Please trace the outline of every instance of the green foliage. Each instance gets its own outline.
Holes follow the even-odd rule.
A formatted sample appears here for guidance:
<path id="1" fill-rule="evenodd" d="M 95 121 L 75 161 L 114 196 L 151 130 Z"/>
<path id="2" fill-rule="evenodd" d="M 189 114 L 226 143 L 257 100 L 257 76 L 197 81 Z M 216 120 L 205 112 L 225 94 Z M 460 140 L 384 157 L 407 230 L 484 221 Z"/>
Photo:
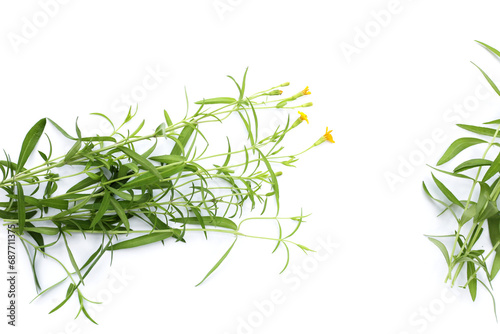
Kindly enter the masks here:
<path id="1" fill-rule="evenodd" d="M 267 100 L 280 85 L 250 96 L 246 96 L 246 70 L 241 84 L 231 77 L 237 88 L 237 97 L 210 98 L 195 102 L 199 107 L 193 115 L 187 115 L 177 122 L 172 121 L 171 114 L 164 111 L 165 123 L 160 124 L 153 133 L 140 134 L 145 124 L 144 120 L 137 126 L 127 129 L 137 113 L 130 108 L 123 122 L 117 126 L 108 115 L 93 113 L 110 124 L 113 132 L 108 135 L 84 137 L 76 122 L 74 137 L 51 119 L 43 118 L 30 129 L 24 140 L 17 163 L 12 162 L 9 155 L 5 154 L 5 160 L 0 160 L 0 187 L 5 193 L 7 201 L 0 203 L 0 217 L 19 237 L 27 251 L 37 289 L 42 294 L 65 282 L 69 285 L 63 300 L 50 313 L 65 305 L 72 296 L 76 295 L 80 304 L 77 316 L 82 313 L 93 322 L 85 308 L 85 304 L 90 301 L 83 296 L 82 288 L 84 280 L 99 261 L 106 255 L 122 249 L 134 248 L 170 240 L 185 242 L 189 233 L 220 233 L 231 234 L 236 238 L 227 251 L 199 284 L 205 281 L 222 263 L 241 236 L 275 241 L 278 246 L 283 245 L 287 255 L 285 269 L 289 262 L 289 245 L 294 245 L 304 251 L 309 249 L 290 240 L 301 224 L 305 216 L 282 218 L 275 215 L 261 217 L 268 207 L 268 202 L 274 199 L 278 210 L 280 206 L 278 177 L 282 173 L 274 171 L 274 166 L 296 161 L 299 154 L 279 156 L 283 146 L 278 146 L 292 129 L 288 124 L 273 129 L 273 134 L 257 141 L 259 128 L 259 108 L 269 113 L 270 103 L 280 102 Z M 206 153 L 210 142 L 203 132 L 204 123 L 224 123 L 228 121 L 242 123 L 249 141 L 237 146 L 227 138 L 227 148 L 210 155 Z M 37 151 L 44 163 L 38 166 L 26 167 L 48 124 L 66 138 L 66 155 L 52 158 L 52 143 L 48 135 L 48 154 L 41 149 Z M 102 236 L 101 244 L 83 265 L 77 261 L 71 248 L 72 238 L 74 234 L 97 234 Z M 280 234 L 276 237 L 247 235 L 241 231 L 242 222 L 252 219 L 267 219 L 278 224 Z M 38 271 L 44 271 L 43 260 L 55 260 L 65 272 L 65 277 L 44 290 L 39 286 Z M 298 222 L 293 231 L 283 238 L 281 222 L 283 218 Z M 259 206 L 263 209 L 255 218 L 246 218 L 237 223 L 241 216 Z M 144 152 L 139 152 L 137 143 L 155 142 Z M 67 266 L 58 257 L 64 257 L 71 264 Z M 491 168 L 497 168 L 498 162 L 491 162 Z M 65 181 L 67 189 L 62 190 L 61 181 Z M 165 152 L 165 147 L 172 147 L 171 152 Z M 65 246 L 51 248 L 61 243 Z"/>
<path id="2" fill-rule="evenodd" d="M 457 163 L 451 171 L 442 170 L 433 167 L 433 169 L 446 175 L 456 177 L 447 186 L 432 174 L 435 189 L 441 195 L 433 195 L 425 183 L 423 185 L 425 193 L 432 199 L 444 207 L 444 212 L 449 212 L 457 222 L 457 227 L 453 234 L 446 236 L 439 236 L 429 237 L 430 241 L 436 245 L 444 256 L 448 267 L 446 281 L 451 281 L 451 286 L 455 285 L 465 267 L 466 283 L 461 287 L 469 289 L 472 300 L 476 299 L 477 294 L 478 282 L 490 292 L 492 281 L 500 269 L 500 213 L 497 202 L 500 191 L 500 140 L 499 136 L 500 120 L 485 122 L 482 126 L 462 124 L 456 124 L 461 128 L 480 137 L 465 137 L 457 139 L 451 144 L 437 163 L 438 166 L 458 159 L 460 153 L 466 150 L 478 152 L 476 145 L 483 144 L 480 156 Z M 456 186 L 456 182 L 466 182 L 470 187 L 468 195 L 461 198 L 452 191 Z M 486 224 L 491 247 L 487 252 L 481 244 L 484 240 L 481 237 Z M 494 91 L 500 95 L 500 91 L 488 75 L 476 65 Z M 500 53 L 495 49 L 483 43 L 478 42 L 495 56 L 500 57 Z M 452 238 L 451 246 L 447 246 L 437 238 Z M 490 155 L 494 156 L 494 160 L 486 159 Z M 495 259 L 487 261 L 493 254 Z M 488 284 L 483 283 L 482 279 L 486 279 Z"/>

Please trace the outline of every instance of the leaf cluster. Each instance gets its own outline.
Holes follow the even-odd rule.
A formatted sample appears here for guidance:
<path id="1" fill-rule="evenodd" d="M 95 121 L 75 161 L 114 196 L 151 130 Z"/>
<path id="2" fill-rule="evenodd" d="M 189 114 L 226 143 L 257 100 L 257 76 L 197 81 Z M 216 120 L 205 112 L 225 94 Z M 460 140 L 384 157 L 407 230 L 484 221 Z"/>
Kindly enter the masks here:
<path id="1" fill-rule="evenodd" d="M 432 167 L 436 172 L 452 177 L 456 182 L 448 186 L 432 173 L 432 180 L 439 195 L 433 195 L 423 181 L 423 189 L 430 198 L 444 207 L 443 213 L 450 212 L 457 223 L 457 228 L 453 233 L 443 236 L 429 236 L 429 240 L 436 245 L 443 255 L 448 266 L 446 281 L 450 280 L 452 287 L 465 269 L 466 280 L 462 287 L 469 290 L 472 300 L 476 300 L 478 283 L 487 289 L 493 298 L 491 283 L 500 269 L 500 211 L 498 207 L 498 199 L 500 192 L 500 120 L 496 119 L 479 125 L 456 124 L 461 128 L 468 132 L 468 136 L 456 139 L 447 149 L 437 163 L 437 167 Z M 465 161 L 457 162 L 461 152 L 482 146 L 482 155 Z M 468 184 L 469 194 L 466 198 L 461 198 L 452 191 L 453 186 L 458 182 Z M 479 246 L 478 242 L 481 238 L 486 227 L 492 248 L 488 251 Z M 496 93 L 500 96 L 500 92 L 493 80 L 480 68 L 474 64 L 480 71 Z M 494 48 L 484 43 L 478 42 L 496 57 L 500 57 L 500 52 Z M 454 163 L 452 170 L 443 170 L 441 165 Z M 444 244 L 443 239 L 452 239 L 451 249 Z M 487 261 L 490 256 L 494 257 L 490 266 Z M 493 299 L 495 309 L 495 300 Z"/>
<path id="2" fill-rule="evenodd" d="M 38 296 L 67 281 L 68 285 L 65 297 L 50 313 L 59 309 L 75 294 L 78 298 L 80 306 L 77 316 L 82 313 L 94 323 L 85 306 L 90 300 L 84 297 L 82 290 L 87 277 L 94 267 L 108 254 L 113 258 L 113 252 L 170 240 L 186 243 L 186 232 L 203 232 L 206 238 L 210 232 L 231 234 L 236 238 L 227 251 L 203 279 L 200 284 L 218 267 L 231 251 L 239 236 L 276 240 L 277 246 L 284 245 L 287 254 L 286 267 L 289 261 L 289 244 L 294 244 L 307 253 L 308 248 L 290 240 L 303 221 L 304 215 L 290 218 L 297 223 L 293 232 L 283 237 L 279 215 L 280 199 L 278 176 L 282 173 L 275 171 L 273 165 L 291 160 L 296 161 L 295 156 L 279 156 L 284 138 L 290 131 L 290 120 L 276 128 L 273 134 L 259 140 L 259 118 L 257 110 L 268 108 L 262 98 L 274 95 L 275 87 L 247 97 L 246 91 L 246 70 L 241 84 L 231 77 L 238 90 L 237 98 L 208 98 L 196 102 L 198 109 L 191 116 L 187 107 L 185 117 L 174 123 L 166 109 L 164 113 L 165 120 L 153 133 L 141 134 L 146 121 L 131 129 L 130 125 L 137 113 L 130 108 L 124 121 L 117 126 L 106 114 L 93 113 L 111 124 L 113 132 L 106 136 L 83 137 L 77 119 L 73 136 L 52 119 L 42 118 L 26 134 L 16 163 L 5 152 L 5 160 L 0 160 L 1 188 L 8 200 L 0 203 L 0 216 L 7 225 L 14 224 L 12 229 L 23 243 L 28 255 Z M 227 149 L 212 155 L 206 153 L 210 142 L 203 132 L 203 123 L 225 122 L 234 114 L 245 126 L 248 142 L 242 147 L 234 148 L 227 137 Z M 246 235 L 240 229 L 243 222 L 253 219 L 262 219 L 271 199 L 276 202 L 276 214 L 270 217 L 279 225 L 279 235 L 275 238 Z M 39 255 L 57 262 L 65 272 L 65 278 L 42 290 L 39 277 Z M 77 262 L 71 248 L 71 239 L 75 234 L 100 236 L 100 242 L 84 263 Z M 51 126 L 69 141 L 68 152 L 60 157 L 53 157 L 52 141 L 46 131 L 46 126 Z M 45 133 L 48 149 L 37 151 L 44 163 L 34 167 L 26 167 Z M 248 206 L 253 211 L 258 205 L 262 210 L 257 218 L 247 218 L 237 223 Z M 52 247 L 63 243 L 66 254 L 51 252 Z M 62 190 L 61 180 L 72 183 L 69 188 Z M 139 143 L 147 145 L 147 149 L 140 149 Z M 215 159 L 221 162 L 208 164 Z M 169 153 L 164 147 L 172 147 Z"/>

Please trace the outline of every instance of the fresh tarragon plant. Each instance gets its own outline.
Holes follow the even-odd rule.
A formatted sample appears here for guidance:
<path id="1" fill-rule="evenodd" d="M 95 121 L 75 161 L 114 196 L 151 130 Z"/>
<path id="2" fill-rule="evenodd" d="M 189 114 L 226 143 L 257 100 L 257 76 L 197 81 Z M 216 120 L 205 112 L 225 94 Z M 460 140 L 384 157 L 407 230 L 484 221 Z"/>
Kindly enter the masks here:
<path id="1" fill-rule="evenodd" d="M 145 121 L 129 130 L 136 113 L 130 108 L 124 121 L 118 127 L 106 114 L 94 113 L 109 123 L 112 132 L 107 135 L 83 136 L 77 122 L 74 136 L 51 119 L 42 117 L 26 134 L 16 163 L 7 152 L 0 162 L 1 179 L 0 187 L 5 193 L 4 202 L 0 202 L 0 215 L 8 229 L 18 237 L 26 250 L 32 270 L 37 297 L 65 283 L 67 288 L 64 298 L 50 313 L 59 309 L 73 296 L 77 297 L 80 305 L 77 316 L 82 313 L 93 322 L 85 307 L 90 300 L 84 296 L 84 282 L 98 262 L 117 251 L 170 240 L 185 243 L 187 233 L 223 233 L 234 236 L 234 242 L 202 280 L 199 285 L 214 271 L 229 254 L 239 237 L 259 238 L 274 241 L 277 248 L 283 246 L 287 255 L 285 269 L 289 261 L 289 245 L 295 245 L 307 253 L 310 249 L 291 240 L 306 216 L 302 212 L 292 217 L 279 216 L 280 198 L 278 179 L 282 172 L 274 170 L 276 165 L 293 166 L 299 155 L 326 141 L 334 142 L 329 130 L 301 153 L 283 155 L 285 137 L 304 121 L 309 122 L 307 115 L 296 109 L 311 107 L 313 102 L 291 106 L 298 98 L 311 94 L 308 88 L 283 99 L 281 88 L 290 85 L 285 83 L 251 95 L 246 95 L 246 71 L 240 84 L 230 76 L 237 89 L 237 97 L 206 98 L 195 103 L 197 110 L 189 114 L 189 102 L 186 95 L 187 110 L 184 118 L 174 124 L 168 112 L 164 111 L 164 122 L 151 133 L 141 134 Z M 227 145 L 214 154 L 207 154 L 210 141 L 202 131 L 210 123 L 228 123 L 246 130 L 246 141 L 236 148 L 227 137 Z M 273 110 L 278 113 L 298 112 L 298 117 L 274 128 L 271 135 L 259 139 L 259 113 Z M 74 235 L 99 235 L 100 245 L 88 252 L 88 259 L 83 263 L 76 260 L 70 245 Z M 266 219 L 278 225 L 279 236 L 274 237 L 244 234 L 241 225 L 253 219 Z M 62 268 L 60 280 L 42 289 L 39 277 L 47 260 L 55 261 Z M 52 142 L 46 131 L 50 127 L 67 139 L 67 154 L 54 158 Z M 37 152 L 43 163 L 32 167 L 28 164 Z M 284 220 L 291 222 L 290 233 L 285 233 L 280 223 Z M 248 219 L 241 216 L 257 208 L 260 212 Z M 273 201 L 273 214 L 265 215 L 269 201 Z M 47 148 L 35 150 L 44 141 Z"/>
<path id="2" fill-rule="evenodd" d="M 444 256 L 448 267 L 445 282 L 451 282 L 451 286 L 455 285 L 458 279 L 463 279 L 462 288 L 468 288 L 472 300 L 476 300 L 478 283 L 484 287 L 492 295 L 494 310 L 496 315 L 495 299 L 492 293 L 492 282 L 500 270 L 500 212 L 497 204 L 500 190 L 500 119 L 485 122 L 482 126 L 462 124 L 456 124 L 470 134 L 466 137 L 460 138 L 451 143 L 437 163 L 437 167 L 454 161 L 453 170 L 445 170 L 435 167 L 431 167 L 436 171 L 455 178 L 456 182 L 446 185 L 432 173 L 432 179 L 440 195 L 432 195 L 424 181 L 423 189 L 430 198 L 443 206 L 445 212 L 450 212 L 457 224 L 456 230 L 449 235 L 429 236 L 429 240 L 437 246 Z M 481 154 L 474 158 L 456 162 L 456 158 L 461 152 L 473 147 L 483 147 Z M 500 96 L 500 91 L 495 83 L 480 67 L 473 63 L 479 70 L 496 93 Z M 459 185 L 466 185 L 467 195 L 460 199 L 451 189 Z M 500 51 L 482 42 L 477 42 L 495 56 L 500 58 Z M 491 244 L 489 249 L 483 249 L 482 245 L 488 243 L 485 239 L 483 232 L 486 226 Z"/>

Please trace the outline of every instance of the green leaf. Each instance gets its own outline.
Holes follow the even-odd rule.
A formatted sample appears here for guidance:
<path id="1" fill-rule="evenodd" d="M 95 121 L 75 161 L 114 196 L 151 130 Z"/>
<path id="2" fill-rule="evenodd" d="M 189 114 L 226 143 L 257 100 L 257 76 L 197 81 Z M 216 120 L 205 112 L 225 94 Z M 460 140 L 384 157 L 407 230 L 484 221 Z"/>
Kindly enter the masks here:
<path id="1" fill-rule="evenodd" d="M 70 209 L 69 210 L 63 211 L 53 216 L 52 219 L 54 221 L 64 217 L 72 214 L 76 212 L 82 208 L 91 198 L 90 194 L 89 196 L 88 194 L 87 197 L 82 201 L 78 204 L 74 206 Z"/>
<path id="2" fill-rule="evenodd" d="M 19 156 L 16 171 L 18 173 L 21 171 L 38 142 L 44 131 L 46 124 L 46 120 L 47 119 L 43 118 L 36 123 L 28 132 L 23 142 Z"/>
<path id="3" fill-rule="evenodd" d="M 277 215 L 279 212 L 279 207 L 280 209 L 279 200 L 279 187 L 277 179 L 275 174 L 269 162 L 263 153 L 257 148 L 254 149 L 260 154 L 262 160 L 265 164 L 267 168 L 270 175 L 273 191 L 274 189 L 274 195 L 276 199 L 277 207 Z"/>
<path id="4" fill-rule="evenodd" d="M 130 136 L 132 138 L 136 136 L 138 134 L 145 124 L 145 120 L 143 120 L 137 128 Z"/>
<path id="5" fill-rule="evenodd" d="M 500 92 L 498 88 L 495 84 L 485 72 L 478 66 L 474 63 L 472 62 L 473 65 L 477 67 L 486 79 L 490 85 L 499 96 L 500 94 Z"/>
<path id="6" fill-rule="evenodd" d="M 68 201 L 61 199 L 40 199 L 40 200 L 29 196 L 25 196 L 24 199 L 25 202 L 30 205 L 40 207 L 48 207 L 63 210 L 67 210 L 68 208 Z"/>
<path id="7" fill-rule="evenodd" d="M 117 250 L 137 247 L 156 242 L 163 240 L 172 236 L 174 232 L 159 232 L 157 233 L 152 233 L 131 239 L 120 242 L 110 246 L 105 249 L 107 250 Z"/>
<path id="8" fill-rule="evenodd" d="M 169 127 L 173 126 L 173 124 L 169 115 L 167 111 L 165 110 L 164 109 L 164 114 L 165 120 L 167 124 Z"/>
<path id="9" fill-rule="evenodd" d="M 239 98 L 239 102 L 241 103 L 243 101 L 245 89 L 246 89 L 246 80 L 248 69 L 248 67 L 247 67 L 244 74 L 241 88 Z"/>
<path id="10" fill-rule="evenodd" d="M 442 173 L 455 177 L 466 179 L 473 181 L 474 181 L 474 179 L 466 175 L 465 175 L 458 173 L 454 173 L 450 172 L 428 165 L 431 168 Z"/>
<path id="11" fill-rule="evenodd" d="M 134 196 L 129 193 L 124 192 L 117 189 L 110 187 L 108 187 L 106 188 L 114 194 L 123 199 L 127 201 L 133 201 Z"/>
<path id="12" fill-rule="evenodd" d="M 237 100 L 233 98 L 229 97 L 218 97 L 220 98 L 215 98 L 205 99 L 195 102 L 195 104 L 206 104 L 204 105 L 213 104 L 231 104 L 237 102 Z"/>
<path id="13" fill-rule="evenodd" d="M 488 218 L 488 227 L 489 235 L 492 246 L 496 246 L 500 241 L 500 215 L 496 215 Z M 492 280 L 496 275 L 500 268 L 500 248 L 498 245 L 495 250 L 496 254 L 491 271 Z"/>
<path id="14" fill-rule="evenodd" d="M 482 182 L 486 182 L 487 181 L 492 177 L 499 172 L 500 172 L 500 154 L 499 154 L 492 163 L 490 167 L 488 169 L 483 177 Z"/>
<path id="15" fill-rule="evenodd" d="M 90 177 L 87 177 L 73 186 L 67 190 L 67 193 L 75 192 L 89 187 L 99 182 L 99 180 L 96 180 Z"/>
<path id="16" fill-rule="evenodd" d="M 80 139 L 78 139 L 75 143 L 70 149 L 67 153 L 64 159 L 64 162 L 67 163 L 71 161 L 74 156 L 78 153 L 81 147 L 82 143 Z"/>
<path id="17" fill-rule="evenodd" d="M 444 164 L 452 159 L 458 154 L 467 148 L 471 146 L 483 143 L 488 143 L 485 141 L 480 139 L 467 137 L 465 138 L 461 138 L 454 141 L 449 147 L 437 163 L 438 166 Z"/>
<path id="18" fill-rule="evenodd" d="M 105 191 L 102 201 L 102 202 L 98 204 L 100 205 L 98 210 L 92 221 L 91 225 L 90 226 L 91 229 L 95 227 L 98 222 L 102 219 L 108 208 L 110 203 L 110 193 L 107 191 Z"/>
<path id="19" fill-rule="evenodd" d="M 145 158 L 139 154 L 125 147 L 120 147 L 118 148 L 137 163 L 147 170 L 159 180 L 161 177 L 160 173 L 154 165 L 149 161 Z"/>
<path id="20" fill-rule="evenodd" d="M 40 246 L 42 251 L 45 251 L 44 244 L 44 240 L 42 234 L 35 231 L 28 231 L 29 228 L 35 228 L 35 226 L 31 223 L 27 221 L 26 220 L 24 230 L 34 239 L 38 246 Z"/>
<path id="21" fill-rule="evenodd" d="M 71 283 L 67 291 L 66 298 L 59 304 L 48 313 L 50 314 L 56 311 L 60 308 L 69 300 L 71 296 L 74 292 L 77 289 L 72 287 L 74 287 L 74 285 L 75 284 Z"/>
<path id="22" fill-rule="evenodd" d="M 481 218 L 484 210 L 486 209 L 488 205 L 491 192 L 489 185 L 483 182 L 479 182 L 480 186 L 480 193 L 478 198 L 477 207 L 477 211 L 479 214 L 474 217 L 476 221 L 484 220 Z"/>
<path id="23" fill-rule="evenodd" d="M 489 51 L 495 55 L 499 57 L 500 57 L 500 52 L 496 49 L 482 42 L 476 40 L 476 42 L 483 46 Z"/>
<path id="24" fill-rule="evenodd" d="M 477 281 L 475 273 L 475 266 L 473 262 L 467 262 L 467 276 L 468 280 L 470 280 L 468 285 L 470 294 L 473 301 L 475 301 L 477 293 Z"/>
<path id="25" fill-rule="evenodd" d="M 68 134 L 65 130 L 52 120 L 49 118 L 47 118 L 57 130 L 67 138 L 76 141 L 74 140 L 78 140 L 77 139 Z"/>
<path id="26" fill-rule="evenodd" d="M 64 242 L 65 242 L 66 249 L 68 253 L 69 258 L 72 265 L 80 279 L 80 281 L 84 284 L 82 275 L 78 266 L 71 250 L 67 242 L 67 240 L 65 234 L 66 233 L 62 233 Z"/>
<path id="27" fill-rule="evenodd" d="M 457 124 L 459 127 L 471 132 L 482 135 L 491 136 L 491 137 L 496 136 L 497 132 L 497 130 L 495 129 L 484 127 L 470 125 L 464 124 Z"/>
<path id="28" fill-rule="evenodd" d="M 178 141 L 175 145 L 170 154 L 171 155 L 180 155 L 184 152 L 184 148 L 189 140 L 192 134 L 195 129 L 195 126 L 189 123 L 183 128 L 183 129 L 179 135 L 178 137 Z"/>
<path id="29" fill-rule="evenodd" d="M 482 159 L 471 159 L 462 163 L 455 168 L 453 172 L 457 173 L 473 168 L 477 167 L 488 166 L 492 164 L 492 160 Z"/>
<path id="30" fill-rule="evenodd" d="M 126 214 L 124 210 L 117 200 L 112 197 L 110 197 L 110 202 L 113 208 L 122 222 L 123 222 L 128 233 L 129 230 L 130 232 L 130 226 L 129 221 Z"/>
<path id="31" fill-rule="evenodd" d="M 95 136 L 93 137 L 84 137 L 80 139 L 83 142 L 105 142 L 103 141 L 112 142 L 116 142 L 116 139 L 112 137 L 108 136 Z"/>
<path id="32" fill-rule="evenodd" d="M 5 219 L 12 219 L 14 220 L 18 219 L 18 212 L 10 212 L 2 210 L 0 210 L 0 218 Z M 37 211 L 28 211 L 30 212 L 26 212 L 25 217 L 27 219 L 29 219 L 36 215 Z"/>
<path id="33" fill-rule="evenodd" d="M 60 233 L 60 232 L 59 228 L 45 227 L 25 227 L 24 230 L 28 232 L 33 233 L 48 235 L 56 235 Z M 28 226 L 28 222 L 25 223 L 27 223 L 26 226 Z"/>
<path id="34" fill-rule="evenodd" d="M 494 258 L 492 266 L 490 275 L 492 281 L 496 276 L 497 274 L 500 269 L 500 252 L 497 251 Z"/>
<path id="35" fill-rule="evenodd" d="M 105 115 L 101 113 L 90 113 L 90 115 L 94 115 L 99 116 L 103 118 L 108 122 L 109 122 L 115 132 L 115 127 L 112 121 Z"/>
<path id="36" fill-rule="evenodd" d="M 125 184 L 119 189 L 123 190 L 136 189 L 147 186 L 150 186 L 158 183 L 158 178 L 153 175 L 149 172 L 145 172 L 145 173 L 139 176 Z M 180 172 L 182 172 L 185 166 L 183 165 L 169 165 L 162 168 L 160 167 L 161 178 L 164 179 L 169 177 Z"/>
<path id="37" fill-rule="evenodd" d="M 237 230 L 237 225 L 233 221 L 229 219 L 224 217 L 213 216 L 201 216 L 203 224 L 208 225 L 224 228 L 235 230 Z M 177 217 L 169 219 L 174 222 L 182 223 L 191 224 L 201 225 L 201 223 L 197 217 L 191 217 L 178 218 Z"/>
<path id="38" fill-rule="evenodd" d="M 186 157 L 178 155 L 160 155 L 162 156 L 158 156 L 150 157 L 151 160 L 162 163 L 169 164 L 179 162 L 183 162 L 187 160 Z"/>
<path id="39" fill-rule="evenodd" d="M 443 194 L 453 203 L 463 208 L 464 208 L 464 206 L 455 196 L 448 188 L 431 173 L 434 181 Z"/>
<path id="40" fill-rule="evenodd" d="M 224 254 L 221 258 L 212 268 L 206 275 L 196 286 L 198 286 L 204 282 L 220 265 L 226 258 L 229 254 L 237 240 L 237 237 L 229 248 Z"/>
<path id="41" fill-rule="evenodd" d="M 446 261 L 449 267 L 450 264 L 450 261 L 448 252 L 445 245 L 443 243 L 436 239 L 432 238 L 429 237 L 428 239 L 437 246 L 442 253 L 445 258 Z"/>
<path id="42" fill-rule="evenodd" d="M 23 234 L 23 230 L 25 226 L 26 217 L 25 204 L 23 188 L 20 182 L 16 182 L 17 190 L 18 201 L 17 203 L 18 207 L 17 208 L 18 214 L 18 218 L 19 234 Z"/>

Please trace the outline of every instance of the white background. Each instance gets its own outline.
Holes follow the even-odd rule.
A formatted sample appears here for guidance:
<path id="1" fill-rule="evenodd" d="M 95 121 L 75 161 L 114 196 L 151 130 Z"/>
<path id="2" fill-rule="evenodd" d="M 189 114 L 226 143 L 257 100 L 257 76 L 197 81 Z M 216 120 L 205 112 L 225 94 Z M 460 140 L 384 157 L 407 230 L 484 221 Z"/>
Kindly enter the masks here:
<path id="1" fill-rule="evenodd" d="M 481 288 L 474 304 L 465 290 L 454 288 L 455 296 L 443 282 L 447 268 L 438 250 L 423 234 L 451 233 L 455 227 L 448 217 L 436 218 L 439 209 L 425 197 L 421 189 L 421 180 L 429 180 L 430 170 L 424 163 L 434 164 L 454 138 L 465 135 L 453 123 L 477 123 L 498 118 L 499 102 L 492 94 L 485 98 L 485 80 L 469 61 L 477 62 L 494 78 L 500 79 L 500 63 L 473 41 L 477 39 L 500 48 L 498 13 L 500 6 L 497 1 L 301 1 L 213 0 L 197 1 L 68 1 L 50 9 L 52 16 L 44 23 L 43 5 L 52 1 L 1 2 L 0 8 L 0 37 L 1 147 L 16 158 L 24 135 L 39 118 L 50 117 L 72 130 L 76 116 L 87 135 L 100 130 L 99 121 L 87 114 L 100 111 L 120 120 L 124 115 L 116 110 L 123 94 L 132 94 L 152 69 L 162 72 L 158 85 L 139 102 L 139 118 L 147 118 L 146 130 L 153 130 L 160 121 L 165 107 L 176 121 L 184 114 L 184 86 L 192 99 L 235 95 L 235 89 L 225 75 L 230 74 L 239 80 L 248 65 L 248 90 L 252 93 L 290 80 L 285 94 L 292 94 L 309 85 L 314 106 L 306 111 L 312 124 L 303 124 L 287 142 L 289 149 L 301 150 L 321 136 L 329 125 L 336 144 L 323 144 L 302 157 L 295 169 L 285 169 L 281 178 L 283 214 L 296 215 L 300 207 L 312 213 L 294 239 L 319 251 L 320 261 L 293 248 L 290 269 L 278 276 L 285 259 L 283 249 L 272 255 L 273 243 L 242 239 L 220 269 L 200 287 L 194 287 L 230 244 L 233 238 L 212 234 L 207 242 L 201 235 L 192 235 L 186 244 L 155 245 L 115 255 L 112 269 L 105 262 L 87 279 L 88 296 L 107 297 L 101 309 L 93 313 L 100 326 L 93 325 L 82 316 L 73 321 L 77 306 L 74 301 L 52 315 L 46 313 L 62 299 L 65 289 L 57 290 L 30 304 L 35 292 L 26 256 L 18 243 L 19 291 L 18 328 L 8 327 L 2 315 L 2 332 L 75 333 L 143 332 L 204 333 L 372 333 L 406 334 L 478 331 L 498 330 L 489 294 Z M 61 275 L 49 261 L 42 261 L 39 268 L 45 287 Z M 80 241 L 77 256 L 93 251 Z M 4 306 L 7 288 L 3 278 L 0 289 Z M 6 234 L 3 229 L 0 249 L 6 254 Z M 400 175 L 391 187 L 386 175 Z M 27 36 L 29 21 L 39 26 Z M 279 303 L 268 304 L 274 294 L 280 294 Z M 261 229 L 276 232 L 270 221 Z M 346 45 L 357 49 L 346 57 Z M 64 147 L 69 144 L 62 139 L 55 144 Z M 360 31 L 368 30 L 370 36 L 362 38 Z M 11 42 L 22 37 L 21 45 Z M 298 276 L 299 269 L 308 275 Z"/>

